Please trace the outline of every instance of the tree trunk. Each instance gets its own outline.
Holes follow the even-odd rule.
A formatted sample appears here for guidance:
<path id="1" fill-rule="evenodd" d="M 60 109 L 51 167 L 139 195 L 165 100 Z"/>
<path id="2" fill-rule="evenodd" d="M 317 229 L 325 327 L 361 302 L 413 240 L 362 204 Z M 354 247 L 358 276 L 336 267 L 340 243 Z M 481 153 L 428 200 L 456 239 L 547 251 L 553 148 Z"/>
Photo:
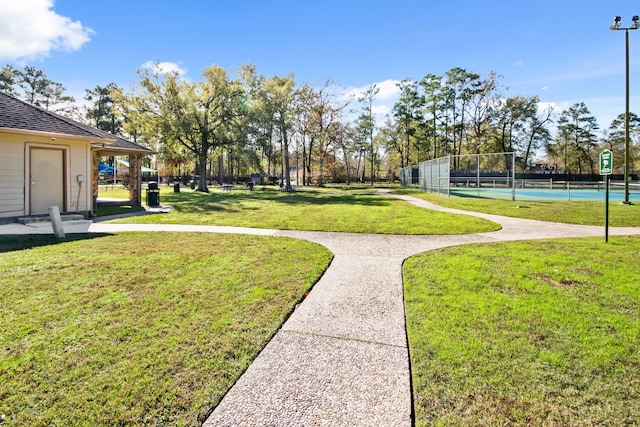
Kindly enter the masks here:
<path id="1" fill-rule="evenodd" d="M 307 185 L 306 176 L 306 166 L 307 162 L 306 155 L 306 148 L 305 139 L 303 136 L 302 143 L 302 149 L 303 147 L 302 155 L 303 163 L 302 167 L 303 173 L 303 185 Z"/>
<path id="2" fill-rule="evenodd" d="M 234 172 L 233 155 L 234 154 L 232 149 L 230 147 L 227 153 L 227 165 L 228 167 L 227 180 L 230 185 L 233 181 Z"/>
<path id="3" fill-rule="evenodd" d="M 433 112 L 433 125 L 432 123 L 433 131 L 433 159 L 435 159 L 438 157 L 437 140 L 437 115 L 436 110 L 434 105 Z"/>
<path id="4" fill-rule="evenodd" d="M 202 149 L 199 153 L 198 159 L 199 175 L 198 191 L 205 192 L 209 192 L 207 185 L 206 175 L 207 171 L 207 157 L 208 148 L 206 149 Z"/>
<path id="5" fill-rule="evenodd" d="M 312 173 L 311 167 L 312 161 L 312 151 L 314 141 L 314 137 L 312 136 L 309 141 L 309 148 L 307 154 L 306 171 L 307 169 L 307 177 L 309 184 L 311 183 Z"/>
<path id="6" fill-rule="evenodd" d="M 281 120 L 280 124 L 283 143 L 284 159 L 284 168 L 285 188 L 286 191 L 291 191 L 292 189 L 290 177 L 290 169 L 289 162 L 290 164 L 289 153 L 289 144 L 287 132 L 286 125 L 284 121 L 284 118 L 281 114 Z"/>
<path id="7" fill-rule="evenodd" d="M 375 170 L 374 167 L 375 158 L 373 146 L 373 141 L 371 141 L 371 146 L 372 148 L 371 153 L 370 164 L 371 184 L 372 188 L 374 185 L 374 180 L 375 176 L 374 171 Z"/>

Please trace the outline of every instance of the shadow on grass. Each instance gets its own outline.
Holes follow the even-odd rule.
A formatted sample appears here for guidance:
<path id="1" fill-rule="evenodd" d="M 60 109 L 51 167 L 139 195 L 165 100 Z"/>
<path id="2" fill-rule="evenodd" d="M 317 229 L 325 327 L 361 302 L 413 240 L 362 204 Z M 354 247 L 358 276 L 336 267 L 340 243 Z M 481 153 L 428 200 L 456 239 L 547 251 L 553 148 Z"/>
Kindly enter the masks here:
<path id="1" fill-rule="evenodd" d="M 172 206 L 178 212 L 206 212 L 215 211 L 238 212 L 245 210 L 258 209 L 250 206 L 251 203 L 266 202 L 293 205 L 314 205 L 318 206 L 333 205 L 388 206 L 395 202 L 387 197 L 371 194 L 345 194 L 341 192 L 332 193 L 325 191 L 315 191 L 311 190 L 288 192 L 267 189 L 269 190 L 239 191 L 221 193 L 215 192 L 208 193 L 196 192 L 170 193 L 163 196 L 163 202 Z"/>
<path id="2" fill-rule="evenodd" d="M 125 214 L 141 212 L 144 212 L 145 210 L 142 206 L 132 205 L 128 202 L 121 204 L 99 204 L 98 208 L 96 213 L 97 217 Z"/>
<path id="3" fill-rule="evenodd" d="M 64 239 L 59 239 L 52 235 L 33 234 L 23 235 L 6 235 L 0 236 L 0 253 L 22 250 L 45 246 L 55 245 L 57 244 L 75 241 L 88 240 L 109 236 L 112 234 L 106 233 L 80 233 L 78 234 L 67 234 Z"/>

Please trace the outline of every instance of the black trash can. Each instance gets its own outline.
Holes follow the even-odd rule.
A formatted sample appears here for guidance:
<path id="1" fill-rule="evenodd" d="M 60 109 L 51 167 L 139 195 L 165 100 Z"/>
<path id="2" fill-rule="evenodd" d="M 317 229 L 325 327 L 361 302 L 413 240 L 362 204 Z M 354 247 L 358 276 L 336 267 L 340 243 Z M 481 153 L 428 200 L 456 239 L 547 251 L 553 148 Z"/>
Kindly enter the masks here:
<path id="1" fill-rule="evenodd" d="M 158 189 L 154 189 L 148 188 L 146 191 L 146 204 L 149 206 L 159 206 L 160 204 L 160 192 Z"/>
<path id="2" fill-rule="evenodd" d="M 181 183 L 177 182 L 176 183 L 175 182 L 173 186 L 174 192 L 175 193 L 179 193 L 180 191 L 180 184 Z"/>
<path id="3" fill-rule="evenodd" d="M 155 181 L 149 181 L 148 184 L 148 189 L 153 190 L 158 190 L 158 183 Z"/>

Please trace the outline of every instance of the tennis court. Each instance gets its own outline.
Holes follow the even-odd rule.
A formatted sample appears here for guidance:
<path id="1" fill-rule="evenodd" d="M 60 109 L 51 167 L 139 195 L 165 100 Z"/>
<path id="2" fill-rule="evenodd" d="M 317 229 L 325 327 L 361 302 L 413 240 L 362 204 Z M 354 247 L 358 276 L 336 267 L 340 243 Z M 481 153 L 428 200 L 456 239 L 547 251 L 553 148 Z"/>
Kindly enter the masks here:
<path id="1" fill-rule="evenodd" d="M 423 190 L 450 196 L 486 198 L 521 201 L 606 201 L 605 181 L 565 181 L 548 178 L 523 179 L 515 173 L 515 156 L 513 152 L 453 155 L 425 161 L 416 166 L 408 166 L 401 170 L 401 184 L 406 187 L 416 185 Z M 611 181 L 609 196 L 610 202 L 625 201 L 625 187 L 623 182 Z M 629 201 L 640 202 L 640 183 L 636 180 L 629 182 Z"/>
<path id="2" fill-rule="evenodd" d="M 515 188 L 495 188 L 490 185 L 477 187 L 460 187 L 452 186 L 448 188 L 450 196 L 469 197 L 475 197 L 508 200 L 512 200 L 514 195 L 516 201 L 600 201 L 604 202 L 606 197 L 604 182 L 557 182 L 550 184 L 529 181 L 520 183 L 516 182 Z M 624 183 L 611 183 L 609 196 L 610 202 L 624 201 Z M 640 183 L 629 183 L 629 197 L 631 202 L 640 202 Z"/>

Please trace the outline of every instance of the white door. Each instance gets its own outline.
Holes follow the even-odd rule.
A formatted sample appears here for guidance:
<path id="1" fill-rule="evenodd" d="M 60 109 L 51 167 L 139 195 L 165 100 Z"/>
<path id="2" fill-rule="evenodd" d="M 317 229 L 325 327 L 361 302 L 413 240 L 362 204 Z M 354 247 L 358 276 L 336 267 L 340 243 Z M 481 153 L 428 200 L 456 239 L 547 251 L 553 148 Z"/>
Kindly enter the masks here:
<path id="1" fill-rule="evenodd" d="M 61 212 L 65 212 L 64 197 L 64 151 L 60 149 L 36 148 L 31 148 L 30 153 L 30 214 L 40 214 L 47 213 L 50 206 L 58 206 Z"/>

